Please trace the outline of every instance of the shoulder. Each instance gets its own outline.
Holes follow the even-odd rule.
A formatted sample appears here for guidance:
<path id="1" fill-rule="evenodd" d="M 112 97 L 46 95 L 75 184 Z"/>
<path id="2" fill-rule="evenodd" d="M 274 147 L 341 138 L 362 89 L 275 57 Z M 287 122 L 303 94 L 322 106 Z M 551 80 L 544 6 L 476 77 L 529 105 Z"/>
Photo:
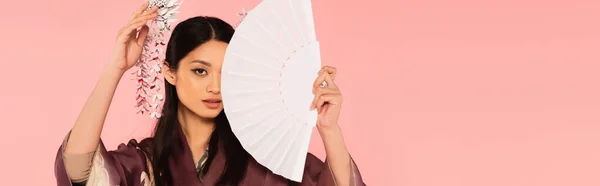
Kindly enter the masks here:
<path id="1" fill-rule="evenodd" d="M 138 144 L 138 148 L 147 154 L 151 154 L 152 152 L 153 142 L 153 138 L 151 137 L 147 137 L 149 138 L 142 139 Z M 134 139 L 133 139 L 131 140 L 136 140 Z"/>
<path id="2" fill-rule="evenodd" d="M 152 178 L 153 172 L 151 163 L 152 151 L 153 138 L 149 137 L 150 138 L 145 138 L 138 142 L 138 140 L 134 139 L 130 139 L 126 144 L 124 143 L 120 144 L 116 150 L 110 152 L 112 156 L 122 167 L 126 167 L 130 170 L 136 170 L 139 172 L 130 172 L 131 175 L 135 176 L 139 175 L 140 179 L 149 184 Z"/>
<path id="3" fill-rule="evenodd" d="M 118 154 L 125 153 L 127 154 L 132 153 L 137 153 L 139 154 L 140 152 L 146 155 L 146 156 L 150 156 L 152 152 L 152 150 L 153 138 L 149 137 L 145 138 L 138 142 L 138 140 L 136 139 L 131 139 L 125 144 L 126 143 L 121 143 L 113 152 Z"/>

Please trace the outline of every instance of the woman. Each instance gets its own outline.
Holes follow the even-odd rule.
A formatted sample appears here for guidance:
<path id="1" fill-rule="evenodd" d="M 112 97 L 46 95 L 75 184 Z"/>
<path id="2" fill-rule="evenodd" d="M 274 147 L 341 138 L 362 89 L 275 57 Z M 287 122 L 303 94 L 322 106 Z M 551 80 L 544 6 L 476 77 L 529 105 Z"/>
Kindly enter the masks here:
<path id="1" fill-rule="evenodd" d="M 320 113 L 317 125 L 326 148 L 327 156 L 325 163 L 309 153 L 307 157 L 303 179 L 300 183 L 291 181 L 273 173 L 256 162 L 243 148 L 232 132 L 221 104 L 220 83 L 220 72 L 226 48 L 234 32 L 232 26 L 219 19 L 211 17 L 197 17 L 186 20 L 178 24 L 173 31 L 167 47 L 162 72 L 165 78 L 165 99 L 161 118 L 159 119 L 152 138 L 147 138 L 139 142 L 131 140 L 127 145 L 123 144 L 113 151 L 107 151 L 100 140 L 100 135 L 109 106 L 118 83 L 125 71 L 133 66 L 142 53 L 142 45 L 148 33 L 147 21 L 156 18 L 157 7 L 145 12 L 149 3 L 145 3 L 134 15 L 133 19 L 119 33 L 112 61 L 107 64 L 97 85 L 85 104 L 71 131 L 67 136 L 57 155 L 55 170 L 58 185 L 77 185 L 81 184 L 133 186 L 152 185 L 184 185 L 188 186 L 205 185 L 364 185 L 360 175 L 345 146 L 337 121 L 340 112 L 341 94 L 333 81 L 336 71 L 333 67 L 324 67 L 315 82 L 315 98 L 310 109 L 317 109 Z M 323 81 L 328 82 L 326 88 L 318 85 Z"/>

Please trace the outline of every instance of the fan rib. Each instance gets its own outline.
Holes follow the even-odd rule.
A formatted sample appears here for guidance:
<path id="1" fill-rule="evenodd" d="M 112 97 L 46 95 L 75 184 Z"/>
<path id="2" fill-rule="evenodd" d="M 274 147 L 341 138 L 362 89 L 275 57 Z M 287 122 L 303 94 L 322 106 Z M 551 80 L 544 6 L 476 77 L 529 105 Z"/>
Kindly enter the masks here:
<path id="1" fill-rule="evenodd" d="M 237 72 L 228 71 L 227 73 L 231 75 L 235 75 L 235 76 L 251 78 L 257 79 L 268 80 L 275 81 L 279 82 L 280 80 L 280 79 L 272 77 L 262 76 L 246 74 Z"/>
<path id="2" fill-rule="evenodd" d="M 278 139 L 274 139 L 274 141 L 281 141 L 281 137 L 282 139 L 285 135 L 285 134 L 290 133 L 289 132 L 293 127 L 290 126 L 293 125 L 299 122 L 289 122 L 294 124 L 289 124 L 287 125 L 288 127 L 285 132 L 286 133 L 284 134 L 279 136 Z M 268 151 L 272 151 L 275 146 L 276 145 L 272 146 L 268 149 L 266 150 Z"/>
<path id="3" fill-rule="evenodd" d="M 292 37 L 288 28 L 283 22 L 279 16 L 275 16 L 279 22 L 280 24 L 283 28 L 290 41 L 291 41 L 294 46 L 294 48 L 299 48 L 299 46 L 294 40 Z M 272 14 L 276 14 L 275 10 L 272 7 L 271 10 L 274 13 Z"/>
<path id="4" fill-rule="evenodd" d="M 280 108 L 265 116 L 265 117 L 261 119 L 251 123 L 247 123 L 243 125 L 240 125 L 238 129 L 239 131 L 243 131 L 244 130 L 248 127 L 253 125 L 258 127 L 262 126 L 261 123 L 261 122 L 265 123 L 263 122 L 268 119 L 274 115 L 282 111 L 283 109 L 284 108 Z"/>
<path id="5" fill-rule="evenodd" d="M 252 105 L 245 108 L 243 108 L 232 110 L 232 113 L 238 113 L 242 111 L 244 111 L 258 107 L 269 104 L 273 102 L 281 101 L 281 99 L 272 99 L 270 100 L 254 104 L 252 104 Z"/>
<path id="6" fill-rule="evenodd" d="M 266 136 L 270 136 L 269 133 L 271 133 L 276 126 L 280 126 L 278 125 L 270 125 L 272 126 L 267 126 L 266 131 L 265 129 L 264 135 L 260 137 L 260 138 L 255 141 L 257 142 L 262 141 Z M 290 118 L 291 115 L 288 114 L 277 122 L 278 124 L 283 122 L 289 118 Z M 266 155 L 272 153 L 269 151 L 264 151 Z M 265 158 L 267 157 L 263 157 L 261 158 Z M 254 145 L 253 143 L 251 146 Z"/>
<path id="7" fill-rule="evenodd" d="M 286 47 L 282 44 L 280 43 L 278 39 L 274 37 L 272 33 L 267 29 L 265 28 L 263 24 L 257 21 L 256 23 L 268 34 L 270 38 L 274 40 L 282 49 L 286 49 L 287 51 L 287 47 Z M 289 49 L 288 51 L 290 51 Z"/>
<path id="8" fill-rule="evenodd" d="M 308 148 L 310 143 L 310 139 L 312 134 L 312 127 L 310 128 L 306 128 L 306 132 L 300 134 L 303 134 L 299 137 L 301 138 L 298 142 L 301 144 L 297 144 L 298 148 L 297 150 L 301 152 L 308 152 Z M 306 156 L 305 154 L 301 154 L 294 159 L 296 159 L 293 164 L 294 164 L 298 167 L 304 167 L 306 162 L 305 163 Z M 302 177 L 303 169 L 296 169 L 292 171 L 294 175 L 299 174 L 295 179 L 298 180 L 302 179 Z"/>
<path id="9" fill-rule="evenodd" d="M 288 124 L 287 128 L 284 133 L 279 136 L 275 139 L 270 139 L 273 141 L 277 142 L 281 142 L 284 137 L 290 133 L 290 132 L 293 127 L 289 125 Z M 278 143 L 267 148 L 266 152 L 275 152 L 276 147 L 280 147 L 278 145 Z M 275 165 L 277 164 L 272 164 L 275 163 L 274 159 L 272 159 L 269 164 L 270 167 L 280 168 L 279 167 Z M 286 156 L 276 156 L 278 157 L 277 162 L 281 161 L 286 158 L 284 157 Z M 288 149 L 283 149 L 286 150 Z M 275 153 L 270 153 L 273 154 Z"/>
<path id="10" fill-rule="evenodd" d="M 304 16 L 306 16 L 305 20 L 306 22 L 306 26 L 308 26 L 309 40 L 311 41 L 316 40 L 316 36 L 315 29 L 313 13 L 312 6 L 312 2 L 309 0 L 307 1 L 302 1 L 304 2 L 304 6 L 303 10 L 305 10 Z"/>
<path id="11" fill-rule="evenodd" d="M 299 135 L 299 132 L 292 134 L 294 136 L 289 136 L 293 127 L 289 127 L 288 131 L 286 131 L 286 134 L 281 137 L 285 136 L 290 137 L 294 140 L 291 140 L 287 143 L 284 146 L 285 150 L 281 156 L 284 157 L 284 158 L 280 159 L 281 160 L 277 162 L 272 166 L 276 167 L 280 167 L 281 165 L 281 164 L 289 152 L 292 151 L 289 149 L 293 146 L 291 146 L 297 139 Z M 301 124 L 303 123 L 297 122 L 294 124 Z M 280 141 L 282 139 L 277 139 L 277 141 Z M 301 126 L 301 128 L 299 129 L 301 129 L 305 126 Z M 298 130 L 301 131 L 303 130 Z"/>
<path id="12" fill-rule="evenodd" d="M 281 59 L 282 58 L 272 53 L 268 50 L 264 48 L 260 45 L 256 43 L 251 39 L 245 36 L 245 35 L 241 35 L 239 36 L 245 39 L 250 42 L 250 43 L 258 48 L 259 48 L 266 53 L 277 59 Z"/>
<path id="13" fill-rule="evenodd" d="M 238 91 L 230 91 L 229 94 L 232 95 L 236 96 L 243 95 L 252 94 L 261 93 L 278 92 L 279 92 L 279 89 L 272 88 L 270 89 L 254 89 Z"/>
<path id="14" fill-rule="evenodd" d="M 303 25 L 305 24 L 301 24 L 296 15 L 296 12 L 294 6 L 292 4 L 291 0 L 288 0 L 288 4 L 292 12 L 293 17 L 297 24 L 294 25 L 297 25 L 299 30 L 303 30 L 301 26 L 299 25 Z M 303 43 L 308 43 L 307 40 L 303 34 L 300 34 L 302 39 Z"/>
<path id="15" fill-rule="evenodd" d="M 261 65 L 262 66 L 276 71 L 280 71 L 281 69 L 281 68 L 273 66 L 269 64 L 257 61 L 249 58 L 245 56 L 239 55 L 241 54 L 234 53 L 232 52 L 231 54 L 237 57 L 239 57 L 249 62 L 251 62 L 255 64 Z"/>

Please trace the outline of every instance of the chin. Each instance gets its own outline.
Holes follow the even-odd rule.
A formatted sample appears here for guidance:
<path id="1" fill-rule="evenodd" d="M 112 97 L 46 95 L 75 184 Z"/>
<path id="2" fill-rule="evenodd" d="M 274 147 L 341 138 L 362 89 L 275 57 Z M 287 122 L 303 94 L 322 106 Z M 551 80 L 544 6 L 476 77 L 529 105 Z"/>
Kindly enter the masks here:
<path id="1" fill-rule="evenodd" d="M 198 109 L 198 112 L 195 112 L 196 114 L 202 118 L 204 118 L 213 119 L 217 117 L 223 109 L 213 109 L 201 108 L 203 109 Z"/>

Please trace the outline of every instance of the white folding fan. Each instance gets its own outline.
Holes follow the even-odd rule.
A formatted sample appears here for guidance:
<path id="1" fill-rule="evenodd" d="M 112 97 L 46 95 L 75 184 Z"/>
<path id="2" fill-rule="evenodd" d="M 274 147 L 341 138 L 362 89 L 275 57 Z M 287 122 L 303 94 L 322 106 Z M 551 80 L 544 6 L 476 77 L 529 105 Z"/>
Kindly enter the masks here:
<path id="1" fill-rule="evenodd" d="M 317 115 L 316 111 L 310 111 L 310 106 L 314 97 L 312 93 L 312 85 L 321 67 L 319 44 L 316 39 L 311 4 L 311 0 L 264 0 L 250 11 L 239 25 L 227 49 L 222 69 L 222 80 L 221 84 L 224 109 L 233 131 L 245 149 L 261 164 L 276 174 L 297 182 L 302 179 L 304 166 L 312 130 L 316 123 Z"/>

